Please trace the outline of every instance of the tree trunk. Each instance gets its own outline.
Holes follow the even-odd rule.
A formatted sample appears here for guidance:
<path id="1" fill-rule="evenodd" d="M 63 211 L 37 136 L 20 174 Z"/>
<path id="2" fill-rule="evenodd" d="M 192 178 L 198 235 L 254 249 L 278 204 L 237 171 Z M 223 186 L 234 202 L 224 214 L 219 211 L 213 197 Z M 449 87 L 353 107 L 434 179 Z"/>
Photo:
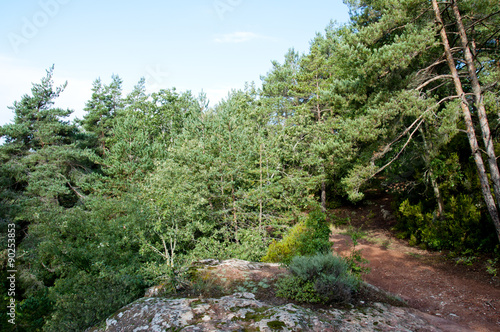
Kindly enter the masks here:
<path id="1" fill-rule="evenodd" d="M 479 119 L 482 136 L 488 158 L 491 179 L 498 206 L 500 206 L 500 174 L 497 162 L 492 138 L 485 108 L 480 84 L 476 73 L 476 69 L 472 53 L 469 47 L 469 43 L 456 1 L 452 1 L 452 6 L 464 53 L 464 55 L 472 85 L 473 92 L 475 97 L 475 101 Z"/>
<path id="2" fill-rule="evenodd" d="M 316 75 L 316 99 L 317 101 L 316 106 L 317 118 L 317 122 L 320 123 L 322 122 L 321 113 L 321 108 L 319 96 L 320 92 L 318 75 Z M 324 179 L 321 184 L 321 208 L 322 212 L 326 213 L 326 183 Z M 322 141 L 321 136 L 320 135 L 319 141 L 321 142 Z M 325 171 L 322 172 L 325 173 Z M 324 164 L 323 167 L 324 169 Z"/>
<path id="3" fill-rule="evenodd" d="M 259 168 L 260 176 L 259 205 L 259 231 L 262 231 L 262 219 L 263 209 L 262 196 L 263 180 L 262 161 L 262 148 L 263 144 L 260 144 L 259 159 Z"/>
<path id="4" fill-rule="evenodd" d="M 431 0 L 437 21 L 440 25 L 440 36 L 444 47 L 449 69 L 453 77 L 453 80 L 457 94 L 461 99 L 461 107 L 465 122 L 467 134 L 472 153 L 477 167 L 483 195 L 487 208 L 496 228 L 498 238 L 500 239 L 500 221 L 497 207 L 491 191 L 486 170 L 483 161 L 476 137 L 471 115 L 469 108 L 458 73 L 455 62 L 453 58 L 444 23 L 443 22 L 437 0 Z"/>

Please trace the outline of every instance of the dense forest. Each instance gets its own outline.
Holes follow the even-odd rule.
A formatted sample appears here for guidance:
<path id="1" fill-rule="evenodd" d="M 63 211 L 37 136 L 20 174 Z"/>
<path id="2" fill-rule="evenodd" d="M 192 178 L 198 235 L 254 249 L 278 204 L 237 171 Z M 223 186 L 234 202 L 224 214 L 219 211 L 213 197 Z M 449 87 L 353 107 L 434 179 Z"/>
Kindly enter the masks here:
<path id="1" fill-rule="evenodd" d="M 307 55 L 290 49 L 281 61 L 273 61 L 269 72 L 261 77 L 262 88 L 249 84 L 242 91 L 232 91 L 223 101 L 211 108 L 205 96 L 170 89 L 147 93 L 144 80 L 139 81 L 131 93 L 123 95 L 121 78 L 115 75 L 108 81 L 96 79 L 82 119 L 68 121 L 72 111 L 54 107 L 54 102 L 66 87 L 53 85 L 54 67 L 11 107 L 15 114 L 14 122 L 0 127 L 4 143 L 0 147 L 0 225 L 2 236 L 1 307 L 8 306 L 8 269 L 16 269 L 16 330 L 78 331 L 99 323 L 114 311 L 144 294 L 144 289 L 172 275 L 177 268 L 199 258 L 238 258 L 260 262 L 274 238 L 280 238 L 310 211 L 325 211 L 343 204 L 363 204 L 364 195 L 372 189 L 392 193 L 398 220 L 395 232 L 412 243 L 429 249 L 500 254 L 500 173 L 498 168 L 500 99 L 500 6 L 497 0 L 346 0 L 350 10 L 350 22 L 343 25 L 332 24 L 312 39 Z M 9 265 L 8 243 L 15 236 L 15 267 Z M 2 312 L 3 329 L 13 328 Z"/>

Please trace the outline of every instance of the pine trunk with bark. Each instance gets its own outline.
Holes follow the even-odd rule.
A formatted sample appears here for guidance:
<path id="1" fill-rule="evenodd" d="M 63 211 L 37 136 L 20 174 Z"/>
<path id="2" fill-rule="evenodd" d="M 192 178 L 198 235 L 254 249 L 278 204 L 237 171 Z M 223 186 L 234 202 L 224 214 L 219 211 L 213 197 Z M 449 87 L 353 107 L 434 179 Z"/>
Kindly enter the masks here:
<path id="1" fill-rule="evenodd" d="M 496 228 L 498 238 L 500 241 L 500 221 L 498 213 L 498 208 L 492 195 L 488 178 L 488 174 L 486 170 L 476 136 L 469 105 L 464 92 L 462 83 L 460 79 L 450 45 L 445 27 L 437 0 L 432 0 L 433 7 L 437 23 L 440 25 L 440 35 L 444 48 L 447 61 L 453 80 L 457 95 L 460 99 L 460 105 L 464 117 L 468 139 L 478 172 L 483 196 L 489 213 Z M 486 148 L 494 149 L 489 132 L 489 127 L 482 101 L 481 89 L 475 71 L 474 65 L 461 19 L 456 2 L 451 0 L 457 26 L 460 32 L 462 47 L 465 54 L 467 64 L 475 95 L 483 138 Z M 500 199 L 500 194 L 497 194 L 499 180 L 494 173 L 499 171 L 495 159 L 493 163 L 489 152 L 488 155 L 491 175 L 497 199 Z M 481 105 L 484 113 L 479 109 Z"/>

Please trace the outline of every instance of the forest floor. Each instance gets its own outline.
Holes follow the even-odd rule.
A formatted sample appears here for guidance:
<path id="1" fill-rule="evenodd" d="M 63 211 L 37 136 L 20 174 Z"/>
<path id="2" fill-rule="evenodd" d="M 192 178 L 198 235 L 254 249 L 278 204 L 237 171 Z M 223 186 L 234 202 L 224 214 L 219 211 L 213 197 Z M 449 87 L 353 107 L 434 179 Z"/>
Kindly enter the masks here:
<path id="1" fill-rule="evenodd" d="M 461 259 L 471 265 L 465 264 L 458 259 L 451 259 L 447 252 L 435 252 L 409 246 L 407 241 L 398 239 L 392 230 L 396 222 L 391 210 L 391 199 L 389 195 L 382 194 L 371 197 L 364 205 L 345 207 L 330 210 L 329 216 L 335 224 L 332 236 L 334 250 L 341 255 L 349 256 L 353 248 L 351 238 L 347 233 L 348 229 L 361 231 L 363 235 L 355 249 L 361 251 L 363 258 L 369 261 L 366 265 L 371 271 L 363 277 L 368 283 L 393 294 L 404 300 L 409 306 L 431 315 L 443 318 L 475 331 L 500 331 L 500 279 L 486 272 L 486 257 L 477 257 L 471 262 Z"/>

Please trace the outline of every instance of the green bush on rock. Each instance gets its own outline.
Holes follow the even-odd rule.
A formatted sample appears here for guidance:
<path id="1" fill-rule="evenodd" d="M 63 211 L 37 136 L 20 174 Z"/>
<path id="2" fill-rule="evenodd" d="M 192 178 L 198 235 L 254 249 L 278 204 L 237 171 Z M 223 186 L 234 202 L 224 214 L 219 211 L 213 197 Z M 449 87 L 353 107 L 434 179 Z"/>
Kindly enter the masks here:
<path id="1" fill-rule="evenodd" d="M 320 303 L 349 302 L 353 292 L 357 290 L 359 285 L 359 279 L 351 273 L 349 264 L 343 258 L 327 253 L 318 253 L 313 256 L 297 256 L 292 259 L 288 268 L 291 274 L 281 279 L 277 282 L 277 296 L 287 298 L 301 302 L 316 303 Z"/>

